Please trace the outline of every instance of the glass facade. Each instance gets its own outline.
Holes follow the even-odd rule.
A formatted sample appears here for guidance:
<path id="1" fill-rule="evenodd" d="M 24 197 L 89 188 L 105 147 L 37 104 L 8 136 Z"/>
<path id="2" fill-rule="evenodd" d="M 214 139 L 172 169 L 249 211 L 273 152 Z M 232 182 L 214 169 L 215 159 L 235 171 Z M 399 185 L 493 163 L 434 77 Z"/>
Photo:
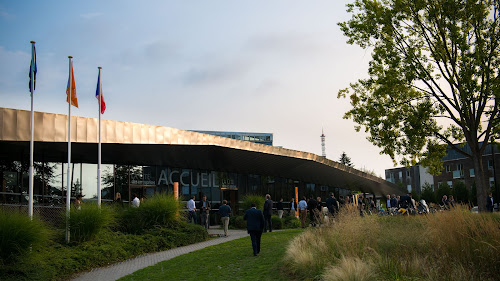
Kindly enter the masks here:
<path id="1" fill-rule="evenodd" d="M 241 140 L 246 141 L 262 144 L 269 145 L 273 146 L 273 134 L 271 133 L 259 133 L 239 132 L 235 132 L 213 131 L 193 131 L 195 132 L 207 134 L 229 138 L 237 140 Z"/>
<path id="2" fill-rule="evenodd" d="M 247 194 L 271 195 L 272 199 L 276 201 L 283 197 L 285 203 L 294 196 L 295 186 L 299 187 L 299 196 L 317 196 L 326 197 L 329 192 L 335 192 L 336 196 L 346 194 L 351 191 L 338 188 L 301 182 L 276 176 L 234 173 L 227 172 L 157 166 L 119 165 L 106 164 L 101 166 L 101 193 L 103 201 L 112 201 L 119 192 L 124 202 L 130 201 L 134 193 L 139 197 L 149 198 L 158 192 L 173 193 L 173 183 L 178 181 L 180 199 L 185 200 L 194 195 L 198 201 L 204 194 L 214 204 L 218 204 L 225 199 L 232 203 L 236 203 Z M 67 181 L 67 163 L 37 162 L 35 166 L 34 201 L 36 205 L 61 205 L 65 202 Z M 7 162 L 3 161 L 0 165 L 0 175 L 2 179 L 2 186 L 0 192 L 0 204 L 27 204 L 28 176 L 28 166 L 18 161 Z M 85 163 L 72 163 L 70 169 L 71 197 L 81 194 L 85 200 L 97 200 L 97 165 Z"/>

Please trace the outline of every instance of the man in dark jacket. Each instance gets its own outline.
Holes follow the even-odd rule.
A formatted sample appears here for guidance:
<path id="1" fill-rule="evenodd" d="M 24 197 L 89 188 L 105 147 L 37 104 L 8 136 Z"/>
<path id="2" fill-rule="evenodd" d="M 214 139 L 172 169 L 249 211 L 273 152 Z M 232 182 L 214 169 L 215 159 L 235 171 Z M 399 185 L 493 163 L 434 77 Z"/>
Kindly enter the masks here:
<path id="1" fill-rule="evenodd" d="M 200 215 L 201 221 L 201 225 L 205 227 L 207 230 L 209 227 L 209 212 L 211 208 L 211 204 L 210 203 L 207 199 L 207 197 L 208 196 L 204 195 L 199 203 Z"/>
<path id="2" fill-rule="evenodd" d="M 263 215 L 261 210 L 256 209 L 256 204 L 252 203 L 250 209 L 245 212 L 244 218 L 247 222 L 247 230 L 250 235 L 253 251 L 255 257 L 260 251 L 260 246 L 262 233 L 264 228 L 264 224 L 265 224 Z"/>
<path id="3" fill-rule="evenodd" d="M 395 194 L 393 194 L 391 199 L 390 200 L 391 208 L 398 208 L 399 204 Z"/>
<path id="4" fill-rule="evenodd" d="M 269 232 L 272 232 L 272 225 L 271 218 L 272 214 L 273 202 L 271 199 L 271 196 L 268 194 L 266 194 L 266 200 L 264 204 L 264 210 L 263 212 L 265 221 L 264 222 L 264 232 L 268 231 L 267 230 L 267 228 L 269 228 Z"/>
<path id="5" fill-rule="evenodd" d="M 493 197 L 491 192 L 490 192 L 487 197 L 486 204 L 486 208 L 488 212 L 493 212 L 494 205 L 493 200 L 494 202 Z"/>
<path id="6" fill-rule="evenodd" d="M 316 221 L 317 215 L 317 202 L 312 195 L 307 203 L 307 207 L 308 211 L 309 211 L 311 224 L 312 226 L 316 226 L 317 219 Z"/>
<path id="7" fill-rule="evenodd" d="M 326 200 L 326 205 L 328 210 L 330 214 L 330 215 L 334 216 L 335 214 L 338 210 L 338 204 L 336 199 L 334 195 L 334 193 L 330 193 L 330 197 Z"/>

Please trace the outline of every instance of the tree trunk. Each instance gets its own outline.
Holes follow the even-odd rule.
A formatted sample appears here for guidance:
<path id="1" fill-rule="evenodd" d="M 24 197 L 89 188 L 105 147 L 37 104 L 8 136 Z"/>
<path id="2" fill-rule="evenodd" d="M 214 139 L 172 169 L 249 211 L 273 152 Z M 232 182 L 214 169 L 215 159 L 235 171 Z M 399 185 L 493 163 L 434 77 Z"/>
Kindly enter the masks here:
<path id="1" fill-rule="evenodd" d="M 472 155 L 473 165 L 474 163 L 475 177 L 476 189 L 478 208 L 479 212 L 486 212 L 486 196 L 489 189 L 489 184 L 488 177 L 485 172 L 483 166 L 482 158 L 482 154 L 476 151 L 473 151 Z"/>

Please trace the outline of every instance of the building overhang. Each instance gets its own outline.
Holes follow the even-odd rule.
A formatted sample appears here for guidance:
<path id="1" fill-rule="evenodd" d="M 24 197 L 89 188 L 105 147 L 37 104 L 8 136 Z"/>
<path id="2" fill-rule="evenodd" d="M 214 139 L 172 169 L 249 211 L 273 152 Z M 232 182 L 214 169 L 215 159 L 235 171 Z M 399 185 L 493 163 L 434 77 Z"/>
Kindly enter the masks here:
<path id="1" fill-rule="evenodd" d="M 166 127 L 108 120 L 101 120 L 102 164 L 157 165 L 178 168 L 183 168 L 276 176 L 301 181 L 377 194 L 400 193 L 396 185 L 382 179 L 311 153 L 243 141 Z M 39 112 L 35 112 L 34 119 L 34 161 L 65 162 L 67 158 L 68 115 Z M 30 111 L 0 108 L 0 157 L 4 159 L 29 159 L 30 123 Z M 72 162 L 97 163 L 98 120 L 93 118 L 71 116 Z"/>

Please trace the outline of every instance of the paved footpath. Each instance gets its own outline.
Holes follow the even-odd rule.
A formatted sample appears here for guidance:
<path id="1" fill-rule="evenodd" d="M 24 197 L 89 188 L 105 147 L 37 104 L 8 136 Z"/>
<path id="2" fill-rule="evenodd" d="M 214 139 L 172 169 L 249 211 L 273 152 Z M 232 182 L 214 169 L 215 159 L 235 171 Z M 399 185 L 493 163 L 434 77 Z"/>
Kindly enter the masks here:
<path id="1" fill-rule="evenodd" d="M 85 281 L 98 281 L 116 280 L 143 268 L 154 265 L 162 261 L 168 260 L 178 256 L 211 246 L 248 236 L 247 231 L 237 230 L 229 230 L 229 237 L 218 237 L 202 242 L 186 246 L 176 248 L 160 252 L 142 255 L 128 260 L 105 267 L 93 269 L 91 271 L 79 274 L 72 280 Z M 224 230 L 212 227 L 208 231 L 210 235 L 222 235 Z"/>

